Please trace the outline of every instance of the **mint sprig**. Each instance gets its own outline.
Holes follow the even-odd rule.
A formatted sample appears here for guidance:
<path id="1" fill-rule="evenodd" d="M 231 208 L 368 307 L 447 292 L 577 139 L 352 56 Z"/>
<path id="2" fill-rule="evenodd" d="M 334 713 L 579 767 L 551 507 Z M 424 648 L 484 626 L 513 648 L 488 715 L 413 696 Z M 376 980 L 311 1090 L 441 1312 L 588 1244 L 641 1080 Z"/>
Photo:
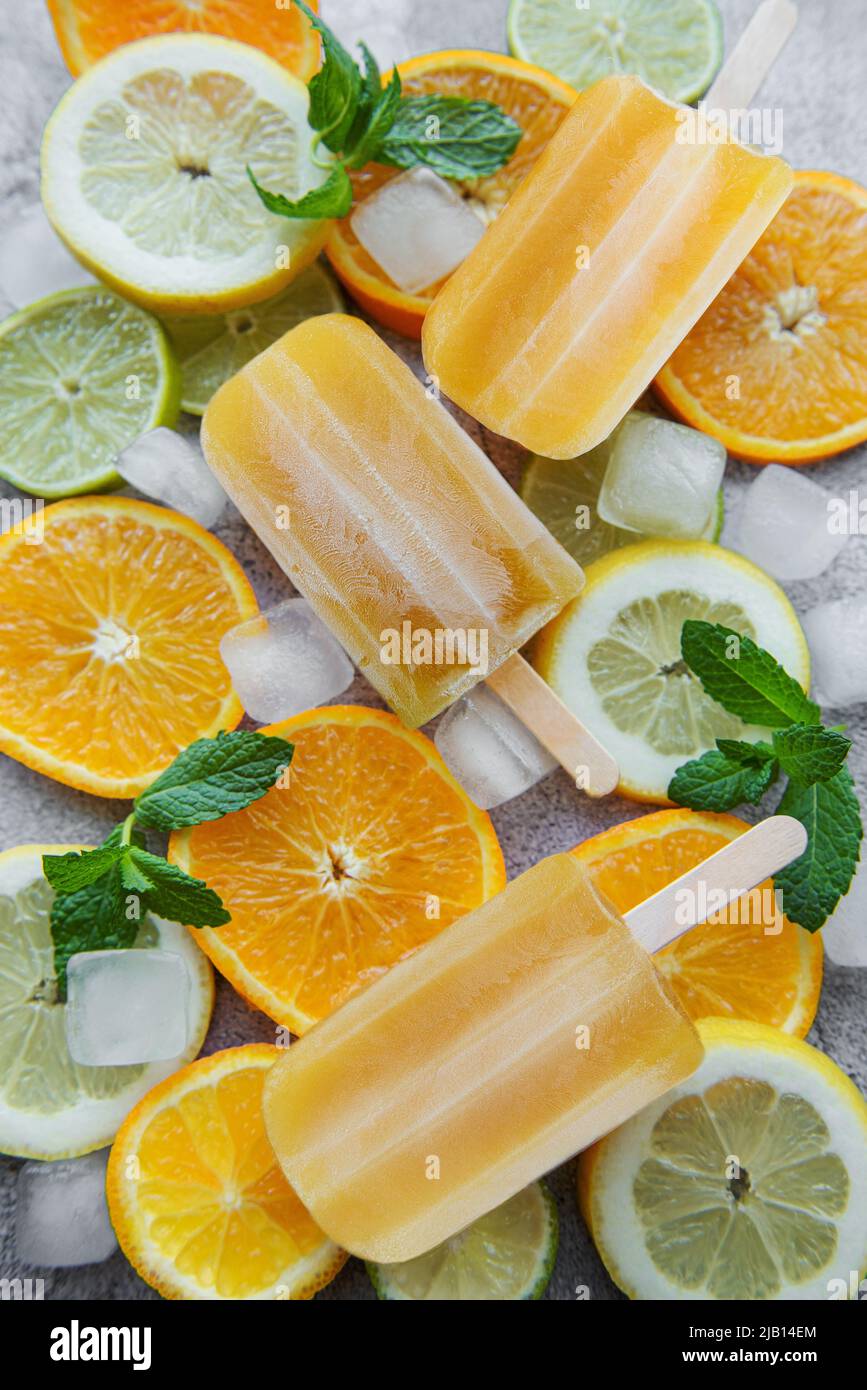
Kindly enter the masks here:
<path id="1" fill-rule="evenodd" d="M 722 626 L 689 619 L 682 628 L 681 647 L 684 660 L 714 700 L 748 724 L 764 726 L 772 730 L 771 743 L 720 739 L 712 750 L 678 768 L 667 790 L 671 800 L 696 810 L 724 812 L 742 804 L 757 804 L 782 773 L 788 780 L 777 809 L 802 821 L 810 839 L 805 854 L 775 877 L 787 917 L 812 932 L 820 929 L 849 889 L 859 861 L 863 830 L 859 803 L 846 762 L 852 744 L 840 729 L 823 727 L 820 710 L 777 660 L 750 639 Z"/>
<path id="2" fill-rule="evenodd" d="M 291 762 L 294 745 L 280 738 L 251 731 L 237 731 L 194 742 L 135 800 L 131 814 L 95 850 L 43 856 L 43 872 L 55 892 L 50 919 L 59 996 L 65 998 L 67 964 L 72 955 L 82 951 L 128 947 L 134 943 L 144 911 L 194 927 L 220 927 L 231 919 L 216 891 L 146 848 L 145 829 L 167 832 L 207 822 L 244 808 L 267 793 Z"/>
<path id="3" fill-rule="evenodd" d="M 395 68 L 384 89 L 377 61 L 366 46 L 360 43 L 363 71 L 325 23 L 301 0 L 293 0 L 322 37 L 323 65 L 310 81 L 308 123 L 316 134 L 312 162 L 329 173 L 326 181 L 297 200 L 262 187 L 249 167 L 247 173 L 256 192 L 269 211 L 290 218 L 338 218 L 348 215 L 354 194 L 348 172 L 374 161 L 405 169 L 423 165 L 450 179 L 469 179 L 491 175 L 511 158 L 523 134 L 522 128 L 495 103 L 434 94 L 404 98 L 399 74 Z M 332 159 L 316 158 L 320 144 L 331 153 Z"/>

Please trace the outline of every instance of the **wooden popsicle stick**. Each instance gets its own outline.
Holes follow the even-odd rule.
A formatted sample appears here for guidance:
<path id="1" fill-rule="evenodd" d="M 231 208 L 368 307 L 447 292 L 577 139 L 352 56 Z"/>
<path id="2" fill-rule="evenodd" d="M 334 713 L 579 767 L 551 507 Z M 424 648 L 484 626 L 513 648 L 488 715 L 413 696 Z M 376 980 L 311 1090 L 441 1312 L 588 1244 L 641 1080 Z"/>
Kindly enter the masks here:
<path id="1" fill-rule="evenodd" d="M 728 59 L 703 100 L 705 108 L 719 108 L 727 111 L 742 110 L 749 107 L 797 23 L 799 10 L 792 0 L 762 0 Z"/>
<path id="2" fill-rule="evenodd" d="M 603 797 L 614 791 L 619 781 L 619 770 L 615 760 L 520 654 L 515 653 L 486 678 L 486 683 L 517 716 L 547 750 L 591 797 Z"/>
<path id="3" fill-rule="evenodd" d="M 633 936 L 652 954 L 657 952 L 689 930 L 754 888 L 803 854 L 808 844 L 807 832 L 801 822 L 785 815 L 772 817 L 760 823 L 623 916 Z"/>

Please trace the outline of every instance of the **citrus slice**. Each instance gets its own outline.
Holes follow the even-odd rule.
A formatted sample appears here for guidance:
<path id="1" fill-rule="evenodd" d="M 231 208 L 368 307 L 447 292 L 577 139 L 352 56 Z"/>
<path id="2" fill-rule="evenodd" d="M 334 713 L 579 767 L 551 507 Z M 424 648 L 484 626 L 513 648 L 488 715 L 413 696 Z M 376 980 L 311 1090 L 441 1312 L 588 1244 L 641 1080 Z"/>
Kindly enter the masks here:
<path id="1" fill-rule="evenodd" d="M 769 736 L 766 730 L 747 727 L 712 700 L 681 659 L 681 630 L 687 618 L 717 623 L 749 636 L 775 656 L 806 689 L 809 679 L 809 653 L 797 617 L 783 591 L 762 571 L 738 555 L 707 542 L 647 541 L 611 552 L 588 567 L 584 592 L 541 632 L 531 652 L 537 670 L 620 764 L 620 791 L 639 800 L 667 802 L 667 788 L 677 767 L 714 747 L 717 738 L 757 740 Z"/>
<path id="2" fill-rule="evenodd" d="M 611 73 L 636 74 L 671 100 L 693 102 L 706 92 L 721 64 L 723 53 L 723 25 L 715 0 L 670 0 L 662 6 L 655 0 L 605 0 L 605 5 L 576 4 L 574 0 L 511 0 L 508 18 L 509 47 L 516 56 L 547 69 L 580 90 Z"/>
<path id="3" fill-rule="evenodd" d="M 280 294 L 269 300 L 221 315 L 168 319 L 164 324 L 179 361 L 182 375 L 181 404 L 185 411 L 201 416 L 216 390 L 250 360 L 305 319 L 330 312 L 344 312 L 343 298 L 333 277 L 316 261 L 305 270 Z"/>
<path id="4" fill-rule="evenodd" d="M 273 0 L 175 0 L 131 0 L 119 7 L 115 0 L 48 0 L 48 6 L 63 56 L 74 77 L 118 47 L 145 37 L 175 32 L 210 33 L 247 43 L 265 52 L 306 82 L 319 67 L 319 44 L 308 20 L 294 4 L 275 4 Z M 309 0 L 309 8 L 318 12 L 318 0 Z"/>
<path id="5" fill-rule="evenodd" d="M 280 218 L 265 210 L 247 175 L 248 165 L 261 183 L 295 198 L 322 182 L 327 173 L 313 164 L 307 88 L 271 58 L 246 45 L 208 35 L 179 34 L 141 40 L 117 49 L 84 74 L 64 95 L 45 127 L 42 148 L 42 198 L 50 221 L 73 253 L 93 272 L 125 296 L 163 315 L 217 313 L 269 298 L 286 286 L 319 253 L 330 223 Z"/>
<path id="6" fill-rule="evenodd" d="M 121 1067 L 82 1067 L 70 1057 L 66 1040 L 64 1003 L 58 999 L 50 921 L 53 892 L 42 873 L 42 854 L 61 854 L 85 845 L 19 845 L 0 854 L 0 1152 L 18 1156 L 50 1160 L 77 1156 L 109 1144 L 126 1114 L 153 1085 L 193 1058 L 204 1043 L 215 999 L 211 967 L 184 927 L 149 916 L 143 918 L 134 946 L 143 950 L 154 946 L 182 957 L 189 974 L 190 1031 L 188 1045 L 181 1058 Z"/>
<path id="7" fill-rule="evenodd" d="M 867 439 L 867 267 L 863 253 L 867 234 L 867 189 L 834 173 L 796 172 L 793 192 L 757 245 L 657 377 L 655 387 L 667 406 L 682 420 L 716 437 L 735 455 L 760 464 L 771 461 L 801 464 L 834 455 Z"/>
<path id="8" fill-rule="evenodd" d="M 257 612 L 255 597 L 240 567 L 222 543 L 188 518 L 147 502 L 115 497 L 90 497 L 52 504 L 0 538 L 0 750 L 58 781 L 101 796 L 128 798 L 143 790 L 190 742 L 236 726 L 244 713 L 218 653 L 223 632 Z"/>
<path id="9" fill-rule="evenodd" d="M 4 422 L 0 455 L 0 475 L 25 491 L 48 499 L 122 484 L 114 466 L 117 454 L 146 430 L 176 423 L 180 401 L 180 373 L 162 327 L 151 315 L 99 286 L 60 291 L 15 313 L 0 324 L 0 409 Z"/>
<path id="10" fill-rule="evenodd" d="M 298 1035 L 460 916 L 484 902 L 506 884 L 503 857 L 489 816 L 477 808 L 454 780 L 431 742 L 391 715 L 369 708 L 336 706 L 308 712 L 262 730 L 289 740 L 295 747 L 286 788 L 279 785 L 244 811 L 171 835 L 169 860 L 210 883 L 233 916 L 230 924 L 197 932 L 196 939 L 217 967 L 249 1001 Z"/>
<path id="11" fill-rule="evenodd" d="M 823 967 L 821 933 L 812 934 L 776 913 L 771 881 L 711 922 L 696 926 L 653 958 L 690 1017 L 725 1016 L 770 1024 L 802 1038 L 810 1029 L 818 1006 Z M 749 825 L 735 817 L 679 809 L 657 812 L 614 827 L 583 842 L 572 853 L 586 864 L 595 882 L 620 912 L 624 914 L 749 830 Z"/>
<path id="12" fill-rule="evenodd" d="M 454 1237 L 421 1256 L 407 1262 L 393 1265 L 367 1263 L 367 1269 L 379 1299 L 395 1301 L 523 1301 L 540 1299 L 550 1280 L 558 1248 L 558 1217 L 555 1202 L 544 1183 L 536 1182 L 475 1222 Z"/>
<path id="13" fill-rule="evenodd" d="M 170 1300 L 307 1300 L 334 1278 L 348 1257 L 320 1230 L 284 1178 L 266 1136 L 260 1105 L 266 1074 L 280 1053 L 277 1047 L 255 1043 L 219 1052 L 185 1068 L 151 1090 L 130 1114 L 118 1134 L 109 1159 L 107 1189 L 110 1215 L 122 1250 L 142 1278 Z"/>
<path id="14" fill-rule="evenodd" d="M 867 1265 L 867 1104 L 850 1079 L 827 1057 L 804 1042 L 763 1024 L 713 1019 L 697 1024 L 706 1049 L 705 1061 L 691 1077 L 585 1153 L 579 1161 L 579 1203 L 610 1277 L 632 1298 L 674 1300 L 820 1300 L 844 1297 Z"/>
<path id="15" fill-rule="evenodd" d="M 522 127 L 524 135 L 510 161 L 492 176 L 459 182 L 454 185 L 486 224 L 496 216 L 541 153 L 575 99 L 576 93 L 557 78 L 508 56 L 483 51 L 455 50 L 422 55 L 398 66 L 405 95 L 416 96 L 434 93 L 496 103 Z M 325 250 L 340 280 L 358 303 L 376 321 L 410 338 L 420 338 L 424 317 L 443 281 L 414 296 L 402 291 L 361 246 L 347 217 L 335 225 Z M 352 174 L 356 203 L 364 200 L 401 172 L 396 169 L 374 163 Z"/>

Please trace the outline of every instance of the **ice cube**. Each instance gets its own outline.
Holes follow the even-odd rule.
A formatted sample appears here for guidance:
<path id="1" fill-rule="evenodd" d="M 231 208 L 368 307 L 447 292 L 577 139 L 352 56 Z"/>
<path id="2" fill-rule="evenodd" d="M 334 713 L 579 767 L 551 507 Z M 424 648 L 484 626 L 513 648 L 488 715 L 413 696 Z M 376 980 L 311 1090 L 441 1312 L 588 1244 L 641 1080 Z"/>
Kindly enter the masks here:
<path id="1" fill-rule="evenodd" d="M 812 657 L 812 681 L 815 698 L 823 705 L 840 708 L 867 701 L 867 594 L 854 598 L 825 602 L 812 609 L 801 619 Z"/>
<path id="2" fill-rule="evenodd" d="M 20 308 L 55 292 L 97 283 L 93 276 L 73 257 L 54 230 L 40 204 L 33 204 L 22 211 L 0 234 L 0 292 L 14 307 Z"/>
<path id="3" fill-rule="evenodd" d="M 698 431 L 643 412 L 631 412 L 616 432 L 598 501 L 598 514 L 609 524 L 650 536 L 695 540 L 704 534 L 715 511 L 717 495 L 724 473 L 727 455 L 722 444 Z"/>
<path id="4" fill-rule="evenodd" d="M 414 295 L 451 273 L 468 256 L 484 233 L 484 224 L 447 182 L 429 169 L 417 167 L 395 178 L 358 204 L 351 218 L 351 226 L 360 243 L 400 289 Z"/>
<path id="5" fill-rule="evenodd" d="M 221 640 L 220 651 L 236 692 L 248 714 L 260 723 L 274 723 L 323 704 L 345 690 L 354 678 L 354 667 L 342 648 L 304 599 L 295 597 L 229 630 Z"/>
<path id="6" fill-rule="evenodd" d="M 107 1259 L 118 1247 L 109 1217 L 105 1193 L 105 1179 L 108 1149 L 79 1158 L 54 1162 L 27 1162 L 20 1169 L 17 1180 L 16 1245 L 18 1258 L 28 1266 L 67 1267 L 99 1263 Z"/>
<path id="7" fill-rule="evenodd" d="M 207 464 L 197 441 L 164 427 L 159 427 L 142 435 L 120 453 L 116 462 L 116 469 L 126 481 L 143 493 L 190 517 L 206 528 L 212 527 L 219 520 L 227 500 L 225 493 Z"/>
<path id="8" fill-rule="evenodd" d="M 737 550 L 778 580 L 796 580 L 812 578 L 821 574 L 830 566 L 846 543 L 847 536 L 835 534 L 829 523 L 829 503 L 833 500 L 822 487 L 796 470 L 779 465 L 764 467 L 747 491 L 741 511 Z"/>
<path id="9" fill-rule="evenodd" d="M 836 964 L 844 966 L 867 967 L 867 859 L 863 850 L 862 856 L 848 893 L 842 898 L 835 911 L 821 929 L 821 937 L 829 958 Z"/>
<path id="10" fill-rule="evenodd" d="M 521 795 L 558 766 L 555 760 L 495 693 L 480 684 L 459 700 L 444 715 L 435 733 L 435 743 L 449 769 L 475 803 L 483 809 L 490 809 Z"/>
<path id="11" fill-rule="evenodd" d="M 69 960 L 67 975 L 66 1035 L 70 1054 L 75 1061 L 86 1066 L 118 1066 L 177 1058 L 187 1046 L 189 974 L 183 958 L 169 951 L 148 948 L 109 950 L 75 953 Z"/>

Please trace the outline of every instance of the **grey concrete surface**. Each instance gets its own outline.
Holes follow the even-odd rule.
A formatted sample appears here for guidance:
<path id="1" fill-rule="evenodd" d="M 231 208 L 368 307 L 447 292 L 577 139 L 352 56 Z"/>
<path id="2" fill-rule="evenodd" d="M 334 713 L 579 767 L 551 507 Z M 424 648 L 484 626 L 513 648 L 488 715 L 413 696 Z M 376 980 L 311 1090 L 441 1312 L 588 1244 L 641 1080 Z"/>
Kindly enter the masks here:
<path id="1" fill-rule="evenodd" d="M 832 169 L 867 182 L 867 144 L 864 139 L 863 92 L 867 47 L 864 0 L 802 0 L 800 26 L 760 95 L 761 104 L 785 111 L 785 155 L 795 167 Z M 0 138 L 0 225 L 37 196 L 38 143 L 45 120 L 69 81 L 42 0 L 0 0 L 0 91 L 4 96 Z M 346 42 L 364 37 L 383 62 L 450 46 L 505 51 L 506 0 L 322 0 L 322 12 Z M 564 774 L 556 774 L 524 797 L 493 813 L 512 877 L 549 853 L 570 847 L 602 829 L 642 813 L 640 806 L 614 798 L 598 805 L 578 798 Z M 28 841 L 97 842 L 117 820 L 117 805 L 70 790 L 0 755 L 0 849 Z M 832 1056 L 867 1093 L 867 971 L 844 971 L 829 965 L 812 1041 Z M 552 1175 L 561 1215 L 561 1249 L 547 1298 L 563 1301 L 575 1298 L 577 1286 L 586 1286 L 595 1300 L 621 1298 L 599 1262 L 575 1209 L 573 1164 Z M 156 1297 L 118 1253 L 104 1265 L 47 1274 L 46 1297 L 53 1299 L 148 1299 Z M 789 585 L 790 596 L 800 612 L 820 600 L 867 591 L 867 540 L 852 538 L 832 571 L 814 582 Z M 287 595 L 287 582 L 239 517 L 232 514 L 217 531 L 245 567 L 263 606 Z M 206 1052 L 247 1041 L 273 1040 L 273 1025 L 221 983 Z M 13 1246 L 15 1161 L 0 1160 L 0 1275 L 17 1269 Z M 822 466 L 812 474 L 838 496 L 865 482 L 866 450 L 860 449 Z M 373 1298 L 363 1267 L 354 1259 L 320 1298 L 341 1300 Z M 522 451 L 462 420 L 512 482 L 517 478 Z M 855 741 L 854 766 L 862 793 L 867 779 L 867 720 L 862 707 L 844 716 Z M 754 7 L 754 0 L 721 0 L 728 50 Z M 733 507 L 753 474 L 748 466 L 730 463 L 726 480 L 727 502 Z M 346 698 L 365 704 L 380 703 L 360 678 Z M 395 338 L 389 340 L 408 360 L 419 362 L 414 350 Z"/>

